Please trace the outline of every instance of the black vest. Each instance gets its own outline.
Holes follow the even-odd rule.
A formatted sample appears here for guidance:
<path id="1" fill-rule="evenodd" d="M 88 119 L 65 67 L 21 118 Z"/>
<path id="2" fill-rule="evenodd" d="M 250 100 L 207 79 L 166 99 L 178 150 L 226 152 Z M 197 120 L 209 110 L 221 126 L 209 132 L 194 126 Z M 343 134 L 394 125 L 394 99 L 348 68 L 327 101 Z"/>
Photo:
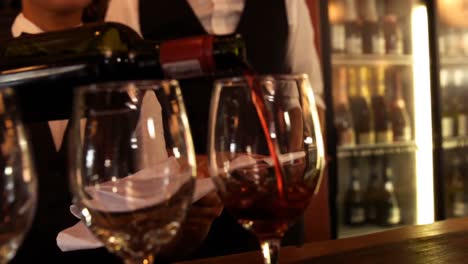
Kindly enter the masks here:
<path id="1" fill-rule="evenodd" d="M 245 7 L 236 31 L 242 35 L 246 42 L 247 58 L 256 71 L 261 74 L 284 73 L 290 73 L 290 66 L 286 57 L 288 38 L 288 25 L 285 0 L 245 0 Z M 155 0 L 140 0 L 140 22 L 143 38 L 154 40 L 164 40 L 204 34 L 207 34 L 187 1 L 182 0 L 159 1 Z M 209 234 L 203 245 L 193 257 L 204 257 L 231 254 L 249 250 L 259 250 L 258 243 L 252 234 L 246 231 L 227 213 L 223 212 L 222 216 L 214 221 Z M 186 107 L 196 151 L 202 154 L 206 152 L 206 145 L 209 110 L 213 82 L 212 78 L 201 78 L 194 80 L 182 80 L 180 83 Z M 302 223 L 293 226 L 283 240 L 283 245 L 300 244 L 302 240 Z"/>

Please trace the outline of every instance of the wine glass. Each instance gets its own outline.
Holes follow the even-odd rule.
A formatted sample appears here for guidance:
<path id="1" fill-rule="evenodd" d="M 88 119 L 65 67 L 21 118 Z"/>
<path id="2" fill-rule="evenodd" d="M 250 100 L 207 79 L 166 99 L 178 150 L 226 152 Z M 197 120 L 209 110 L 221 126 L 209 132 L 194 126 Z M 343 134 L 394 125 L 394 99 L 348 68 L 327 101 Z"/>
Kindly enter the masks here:
<path id="1" fill-rule="evenodd" d="M 14 257 L 25 236 L 31 225 L 36 207 L 37 195 L 37 181 L 33 162 L 31 156 L 29 142 L 25 133 L 14 96 L 14 92 L 9 88 L 4 88 L 0 90 L 0 207 L 0 263 L 6 263 Z"/>
<path id="2" fill-rule="evenodd" d="M 172 240 L 180 228 L 192 199 L 196 170 L 194 149 L 184 105 L 177 81 L 127 81 L 96 84 L 77 88 L 75 97 L 69 145 L 71 150 L 70 159 L 71 185 L 75 204 L 80 208 L 85 223 L 95 236 L 105 245 L 108 250 L 122 258 L 125 263 L 152 263 L 154 256 L 161 247 Z"/>
<path id="3" fill-rule="evenodd" d="M 324 164 L 324 147 L 313 93 L 306 75 L 278 75 L 253 77 L 248 75 L 244 78 L 221 79 L 216 81 L 211 103 L 208 144 L 209 158 L 209 169 L 225 207 L 238 221 L 246 229 L 255 234 L 260 243 L 265 262 L 270 264 L 277 263 L 281 239 L 291 224 L 303 214 L 316 190 L 321 177 Z"/>

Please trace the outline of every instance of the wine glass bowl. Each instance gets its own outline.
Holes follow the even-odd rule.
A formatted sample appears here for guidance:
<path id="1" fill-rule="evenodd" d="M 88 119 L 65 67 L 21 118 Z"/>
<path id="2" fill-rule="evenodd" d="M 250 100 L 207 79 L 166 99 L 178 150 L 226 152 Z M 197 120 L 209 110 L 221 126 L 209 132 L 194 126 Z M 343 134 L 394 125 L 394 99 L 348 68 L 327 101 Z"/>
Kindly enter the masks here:
<path id="1" fill-rule="evenodd" d="M 0 206 L 0 263 L 6 263 L 13 258 L 22 242 L 32 222 L 35 210 L 37 199 L 37 183 L 34 166 L 30 152 L 29 140 L 28 140 L 22 124 L 15 99 L 13 90 L 6 88 L 0 89 Z"/>
<path id="2" fill-rule="evenodd" d="M 196 171 L 194 150 L 184 106 L 177 81 L 129 81 L 95 84 L 78 88 L 75 97 L 70 144 L 71 154 L 70 166 L 72 191 L 75 197 L 74 201 L 80 208 L 86 224 L 98 239 L 103 242 L 107 249 L 121 257 L 127 263 L 150 263 L 160 247 L 171 241 L 179 230 L 192 199 Z"/>
<path id="3" fill-rule="evenodd" d="M 278 75 L 225 79 L 216 81 L 212 99 L 209 126 L 209 169 L 226 209 L 233 215 L 244 228 L 253 232 L 260 241 L 264 253 L 269 252 L 265 259 L 266 263 L 276 263 L 280 240 L 291 224 L 300 217 L 309 204 L 320 180 L 324 163 L 324 149 L 314 97 L 306 75 Z"/>

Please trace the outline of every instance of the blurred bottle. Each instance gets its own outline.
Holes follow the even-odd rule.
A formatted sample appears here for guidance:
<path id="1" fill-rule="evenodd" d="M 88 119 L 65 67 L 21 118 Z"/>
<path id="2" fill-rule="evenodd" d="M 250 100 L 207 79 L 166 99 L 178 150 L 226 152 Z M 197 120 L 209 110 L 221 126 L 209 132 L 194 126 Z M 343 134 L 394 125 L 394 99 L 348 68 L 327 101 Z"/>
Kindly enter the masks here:
<path id="1" fill-rule="evenodd" d="M 463 28 L 461 31 L 461 43 L 460 43 L 462 51 L 463 51 L 463 55 L 467 56 L 468 54 L 468 28 Z"/>
<path id="2" fill-rule="evenodd" d="M 381 185 L 379 189 L 379 195 L 377 205 L 377 224 L 383 226 L 392 226 L 400 224 L 402 223 L 401 211 L 395 192 L 394 187 L 393 176 L 393 172 L 392 167 L 386 166 L 383 180 Z"/>
<path id="3" fill-rule="evenodd" d="M 395 73 L 395 80 L 394 87 L 393 100 L 391 104 L 391 109 L 390 114 L 392 123 L 393 137 L 394 142 L 404 142 L 411 141 L 412 133 L 409 115 L 407 110 L 405 101 L 403 97 L 402 84 L 401 73 L 397 70 Z"/>
<path id="4" fill-rule="evenodd" d="M 445 28 L 445 51 L 447 56 L 456 56 L 461 54 L 460 46 L 461 41 L 460 36 L 460 32 L 457 28 L 450 26 L 449 26 Z"/>
<path id="5" fill-rule="evenodd" d="M 344 221 L 346 225 L 353 226 L 357 226 L 365 224 L 366 217 L 365 210 L 365 203 L 361 186 L 360 179 L 360 172 L 353 161 L 351 164 L 351 172 L 349 184 L 346 193 L 344 203 L 344 211 L 345 209 L 344 217 Z"/>
<path id="6" fill-rule="evenodd" d="M 377 220 L 378 201 L 380 193 L 379 186 L 379 168 L 377 163 L 375 157 L 371 157 L 370 161 L 371 171 L 369 175 L 366 191 L 364 195 L 366 206 L 366 223 L 376 224 Z"/>
<path id="7" fill-rule="evenodd" d="M 337 132 L 337 142 L 338 146 L 351 146 L 355 145 L 355 141 L 354 124 L 352 116 L 350 109 L 347 90 L 347 76 L 345 67 L 340 67 L 334 71 L 336 75 L 334 79 L 336 84 L 334 93 L 335 97 L 335 105 L 334 109 L 335 115 L 335 125 Z"/>
<path id="8" fill-rule="evenodd" d="M 363 54 L 362 31 L 362 23 L 359 19 L 357 13 L 357 8 L 355 0 L 345 0 L 345 14 L 346 36 L 346 53 L 351 54 Z"/>
<path id="9" fill-rule="evenodd" d="M 386 54 L 400 55 L 404 54 L 404 36 L 401 21 L 399 21 L 397 3 L 397 1 L 391 0 L 392 1 L 387 1 L 386 12 L 383 23 L 384 25 L 384 30 L 386 46 Z"/>
<path id="10" fill-rule="evenodd" d="M 393 140 L 393 134 L 392 125 L 389 114 L 388 109 L 388 103 L 385 97 L 386 89 L 385 68 L 381 66 L 376 69 L 376 81 L 373 87 L 372 97 L 371 101 L 374 120 L 374 125 L 376 137 L 376 143 L 391 143 Z"/>
<path id="11" fill-rule="evenodd" d="M 343 0 L 331 0 L 328 5 L 328 10 L 330 23 L 330 27 L 331 43 L 332 52 L 338 54 L 344 53 L 346 50 L 346 29 L 344 17 L 345 7 Z"/>
<path id="12" fill-rule="evenodd" d="M 350 95 L 349 99 L 354 123 L 356 138 L 356 144 L 371 144 L 375 143 L 375 137 L 372 112 L 370 108 L 369 98 L 368 79 L 368 69 L 365 67 L 360 67 L 360 87 L 358 91 L 357 86 L 356 73 L 354 68 L 350 68 L 348 72 L 349 76 L 349 81 Z"/>
<path id="13" fill-rule="evenodd" d="M 465 89 L 464 82 L 463 70 L 461 68 L 457 68 L 454 72 L 454 88 L 453 86 L 455 96 L 453 96 L 453 100 L 454 106 L 456 113 L 456 136 L 464 136 L 468 135 L 467 126 L 467 107 L 465 102 L 463 99 L 463 94 Z"/>
<path id="14" fill-rule="evenodd" d="M 451 93 L 453 85 L 453 76 L 451 70 L 444 68 L 440 70 L 440 81 L 442 108 L 442 119 L 441 123 L 442 129 L 442 138 L 449 138 L 455 136 L 455 128 L 457 112 L 454 106 L 453 102 L 453 98 Z"/>
<path id="15" fill-rule="evenodd" d="M 371 54 L 385 54 L 385 37 L 382 24 L 379 22 L 381 21 L 378 16 L 377 9 L 376 0 L 364 0 L 360 2 L 362 3 L 361 9 L 363 13 L 362 15 L 363 19 L 363 49 L 364 53 Z"/>
<path id="16" fill-rule="evenodd" d="M 461 217 L 465 216 L 466 208 L 464 193 L 465 188 L 463 174 L 463 170 L 462 165 L 460 160 L 457 156 L 456 158 L 452 159 L 450 171 L 448 191 L 449 200 L 448 208 L 449 217 Z"/>

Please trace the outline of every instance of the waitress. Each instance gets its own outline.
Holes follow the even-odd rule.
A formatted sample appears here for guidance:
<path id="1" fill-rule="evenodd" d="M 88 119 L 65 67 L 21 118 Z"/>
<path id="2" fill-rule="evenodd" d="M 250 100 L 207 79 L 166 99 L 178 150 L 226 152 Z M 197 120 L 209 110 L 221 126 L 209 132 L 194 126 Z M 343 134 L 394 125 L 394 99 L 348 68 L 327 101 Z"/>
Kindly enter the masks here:
<path id="1" fill-rule="evenodd" d="M 321 95 L 323 88 L 319 61 L 314 45 L 314 37 L 307 6 L 304 0 L 203 0 L 172 0 L 168 1 L 156 0 L 110 0 L 106 20 L 126 24 L 138 32 L 146 39 L 159 40 L 179 38 L 196 35 L 240 33 L 246 41 L 247 59 L 259 74 L 308 73 L 318 102 L 319 112 L 323 114 L 324 106 Z M 203 257 L 230 254 L 248 250 L 257 250 L 258 245 L 254 237 L 246 231 L 231 217 L 223 212 L 222 216 L 214 221 L 205 241 L 192 257 Z M 206 131 L 213 80 L 203 79 L 180 81 L 197 154 L 206 155 Z M 296 225 L 285 237 L 284 242 L 289 245 L 299 244 L 302 239 L 303 229 L 301 225 Z"/>
<path id="2" fill-rule="evenodd" d="M 64 135 L 68 129 L 68 121 L 64 120 L 30 123 L 24 124 L 30 136 L 39 184 L 39 198 L 35 217 L 31 229 L 11 263 L 33 263 L 37 262 L 56 263 L 85 263 L 89 261 L 103 263 L 121 263 L 118 259 L 104 249 L 70 252 L 64 253 L 57 247 L 56 238 L 59 232 L 75 224 L 78 220 L 70 213 L 71 197 L 69 190 L 66 154 L 66 146 L 63 142 Z M 86 17 L 87 21 L 92 20 L 92 16 L 99 15 L 100 9 L 95 7 L 103 6 L 103 0 L 22 0 L 22 11 L 16 18 L 11 28 L 12 37 L 19 37 L 23 34 L 33 34 L 70 28 L 82 25 L 82 18 Z M 221 212 L 222 205 L 216 194 L 212 193 L 206 196 L 193 205 L 188 214 L 187 221 L 191 222 L 190 228 L 180 233 L 191 237 L 191 245 L 198 245 L 202 241 L 212 222 Z M 184 255 L 185 251 L 190 251 L 192 247 L 177 244 L 161 251 L 167 255 L 175 255 L 175 247 L 178 255 Z"/>

